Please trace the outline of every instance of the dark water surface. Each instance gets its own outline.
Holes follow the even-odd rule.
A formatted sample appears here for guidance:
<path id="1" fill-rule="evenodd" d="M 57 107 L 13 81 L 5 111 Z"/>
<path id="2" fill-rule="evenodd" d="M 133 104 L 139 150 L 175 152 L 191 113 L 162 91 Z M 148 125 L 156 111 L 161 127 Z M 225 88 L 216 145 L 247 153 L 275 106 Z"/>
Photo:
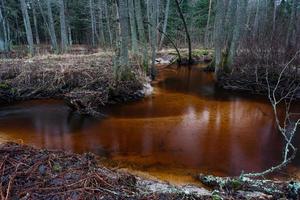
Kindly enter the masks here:
<path id="1" fill-rule="evenodd" d="M 154 85 L 154 95 L 138 102 L 107 107 L 104 112 L 109 116 L 101 120 L 96 120 L 72 113 L 69 108 L 60 101 L 49 100 L 45 101 L 32 101 L 0 108 L 0 141 L 15 141 L 20 140 L 27 144 L 43 147 L 67 150 L 80 153 L 90 151 L 106 158 L 106 164 L 134 169 L 168 180 L 183 182 L 189 182 L 189 175 L 202 172 L 218 175 L 239 175 L 241 171 L 257 171 L 262 170 L 280 161 L 281 157 L 281 139 L 274 127 L 274 121 L 272 111 L 267 101 L 260 97 L 229 93 L 216 88 L 212 75 L 201 71 L 201 66 L 195 66 L 190 69 L 186 68 L 164 68 L 160 74 L 159 79 Z M 299 164 L 299 155 L 292 166 L 296 169 Z M 297 138 L 298 147 L 300 142 Z"/>

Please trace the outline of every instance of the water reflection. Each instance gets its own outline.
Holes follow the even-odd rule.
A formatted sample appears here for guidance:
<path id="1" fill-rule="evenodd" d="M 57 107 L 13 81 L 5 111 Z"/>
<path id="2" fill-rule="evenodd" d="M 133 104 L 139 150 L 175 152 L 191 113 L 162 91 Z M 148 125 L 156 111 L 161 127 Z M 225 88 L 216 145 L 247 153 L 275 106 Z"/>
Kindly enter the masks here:
<path id="1" fill-rule="evenodd" d="M 276 133 L 271 109 L 266 101 L 256 97 L 249 97 L 239 94 L 230 94 L 218 89 L 215 85 L 212 75 L 203 73 L 198 65 L 189 70 L 185 68 L 174 68 L 164 69 L 155 85 L 155 95 L 138 102 L 109 107 L 104 110 L 109 117 L 99 121 L 94 120 L 74 114 L 60 101 L 46 101 L 30 102 L 2 108 L 0 112 L 0 136 L 12 140 L 21 139 L 26 143 L 42 147 L 64 149 L 76 152 L 91 151 L 99 155 L 104 156 L 127 165 L 134 166 L 145 171 L 157 170 L 170 172 L 176 170 L 186 173 L 204 172 L 222 175 L 238 175 L 242 170 L 251 171 L 256 171 L 264 169 L 279 161 L 281 156 L 281 142 L 280 135 Z"/>

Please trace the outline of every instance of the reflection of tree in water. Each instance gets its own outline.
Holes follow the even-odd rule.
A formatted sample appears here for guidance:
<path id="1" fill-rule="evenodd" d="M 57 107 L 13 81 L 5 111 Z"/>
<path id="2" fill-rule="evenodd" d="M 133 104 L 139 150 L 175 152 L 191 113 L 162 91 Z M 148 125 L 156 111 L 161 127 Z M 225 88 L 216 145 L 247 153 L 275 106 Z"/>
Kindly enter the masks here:
<path id="1" fill-rule="evenodd" d="M 98 120 L 92 117 L 78 114 L 78 113 L 72 110 L 68 113 L 67 118 L 67 123 L 69 127 L 70 132 L 72 133 L 79 132 L 86 128 L 87 126 L 91 125 L 96 122 L 98 121 Z"/>

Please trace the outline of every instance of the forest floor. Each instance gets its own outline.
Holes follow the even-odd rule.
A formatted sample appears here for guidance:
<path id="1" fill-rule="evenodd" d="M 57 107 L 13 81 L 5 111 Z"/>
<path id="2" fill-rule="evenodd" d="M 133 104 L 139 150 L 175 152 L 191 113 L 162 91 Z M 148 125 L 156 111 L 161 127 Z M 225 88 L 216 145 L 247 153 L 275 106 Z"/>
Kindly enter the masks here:
<path id="1" fill-rule="evenodd" d="M 0 193 L 1 199 L 104 199 L 211 199 L 215 200 L 224 199 L 295 199 L 299 198 L 300 190 L 300 183 L 292 182 L 278 182 L 262 180 L 257 180 L 230 178 L 221 178 L 209 176 L 199 176 L 199 180 L 207 186 L 207 189 L 191 185 L 179 186 L 171 185 L 165 182 L 151 180 L 132 175 L 130 173 L 107 169 L 101 165 L 95 155 L 88 153 L 81 155 L 60 151 L 54 151 L 42 149 L 36 149 L 29 146 L 15 143 L 5 143 L 0 146 L 0 176 L 1 180 L 0 189 Z"/>

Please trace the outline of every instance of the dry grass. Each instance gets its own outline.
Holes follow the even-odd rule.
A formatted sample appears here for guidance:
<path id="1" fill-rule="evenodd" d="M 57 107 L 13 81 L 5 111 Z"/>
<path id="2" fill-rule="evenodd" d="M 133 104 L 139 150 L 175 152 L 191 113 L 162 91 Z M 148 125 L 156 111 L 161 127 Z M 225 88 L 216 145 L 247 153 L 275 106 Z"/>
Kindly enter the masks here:
<path id="1" fill-rule="evenodd" d="M 64 98 L 67 102 L 80 112 L 95 115 L 99 114 L 98 109 L 99 107 L 110 103 L 133 100 L 142 96 L 139 92 L 143 87 L 143 85 L 146 81 L 146 77 L 138 65 L 132 63 L 131 71 L 132 77 L 125 80 L 120 80 L 116 79 L 113 66 L 112 56 L 110 52 L 98 52 L 100 53 L 85 55 L 73 55 L 69 54 L 61 55 L 49 55 L 37 56 L 27 59 L 4 59 L 0 61 L 0 95 L 1 93 L 0 101 L 9 102 L 20 100 L 47 98 Z"/>

